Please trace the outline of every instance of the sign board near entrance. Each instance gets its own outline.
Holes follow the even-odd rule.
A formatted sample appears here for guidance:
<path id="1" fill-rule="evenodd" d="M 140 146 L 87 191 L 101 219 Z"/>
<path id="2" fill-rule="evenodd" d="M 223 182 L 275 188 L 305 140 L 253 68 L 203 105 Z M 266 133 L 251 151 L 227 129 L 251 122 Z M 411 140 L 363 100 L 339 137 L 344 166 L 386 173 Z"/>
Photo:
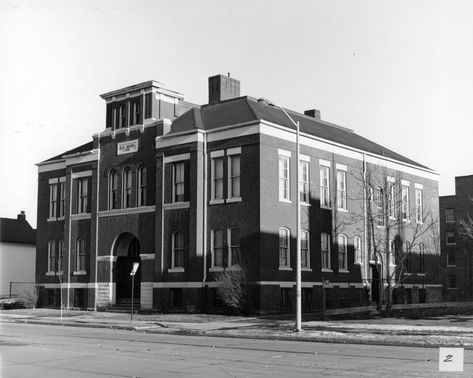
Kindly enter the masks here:
<path id="1" fill-rule="evenodd" d="M 97 302 L 100 304 L 105 304 L 110 303 L 111 300 L 110 295 L 111 293 L 110 282 L 98 282 L 97 285 Z"/>
<path id="2" fill-rule="evenodd" d="M 134 262 L 133 264 L 133 268 L 130 274 L 132 276 L 134 276 L 136 273 L 138 269 L 139 265 L 139 263 L 138 262 Z"/>

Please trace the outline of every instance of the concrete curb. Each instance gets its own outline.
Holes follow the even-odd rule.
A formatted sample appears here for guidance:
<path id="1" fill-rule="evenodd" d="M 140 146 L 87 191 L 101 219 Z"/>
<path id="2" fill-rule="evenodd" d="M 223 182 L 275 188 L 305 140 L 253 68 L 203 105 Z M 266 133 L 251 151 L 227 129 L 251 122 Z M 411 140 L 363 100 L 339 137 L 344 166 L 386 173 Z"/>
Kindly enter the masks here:
<path id="1" fill-rule="evenodd" d="M 292 341 L 351 344 L 392 346 L 415 347 L 434 348 L 443 347 L 463 347 L 464 349 L 473 350 L 473 335 L 471 336 L 472 344 L 465 343 L 453 342 L 450 340 L 438 340 L 434 343 L 430 343 L 426 340 L 405 340 L 411 336 L 435 336 L 432 333 L 417 333 L 397 335 L 393 335 L 393 331 L 377 332 L 373 332 L 367 329 L 359 330 L 351 328 L 343 330 L 326 327 L 326 329 L 311 329 L 306 332 L 298 333 L 270 333 L 260 334 L 256 333 L 248 334 L 242 332 L 238 333 L 238 328 L 231 328 L 212 330 L 207 330 L 176 328 L 170 328 L 166 327 L 160 328 L 117 324 L 93 323 L 83 323 L 66 321 L 26 319 L 0 319 L 4 323 L 31 324 L 42 325 L 113 329 L 139 332 L 143 333 L 191 336 L 221 337 L 265 340 Z M 381 336 L 385 336 L 388 338 L 370 339 L 356 338 L 357 333 L 369 333 Z M 346 337 L 340 336 L 336 337 L 325 334 L 314 334 L 314 332 L 330 332 L 337 333 L 344 332 L 348 335 Z M 436 332 L 435 337 L 440 335 Z"/>

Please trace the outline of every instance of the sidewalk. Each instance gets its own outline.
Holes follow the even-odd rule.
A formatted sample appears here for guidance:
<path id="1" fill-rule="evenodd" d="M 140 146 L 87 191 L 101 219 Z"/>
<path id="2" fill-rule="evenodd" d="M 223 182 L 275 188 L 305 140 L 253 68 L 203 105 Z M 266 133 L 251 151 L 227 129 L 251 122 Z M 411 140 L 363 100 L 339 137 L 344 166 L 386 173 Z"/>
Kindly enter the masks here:
<path id="1" fill-rule="evenodd" d="M 294 332 L 294 321 L 263 317 L 244 317 L 198 314 L 155 314 L 151 315 L 133 314 L 133 322 L 130 321 L 130 314 L 68 310 L 63 312 L 62 321 L 59 310 L 43 309 L 27 310 L 0 310 L 0 322 L 26 323 L 59 326 L 92 327 L 107 328 L 152 333 L 161 333 L 181 335 L 196 335 L 284 340 L 365 344 L 434 347 L 446 346 L 473 349 L 473 315 L 456 315 L 425 319 L 383 318 L 337 321 L 307 321 L 302 324 L 303 332 Z"/>

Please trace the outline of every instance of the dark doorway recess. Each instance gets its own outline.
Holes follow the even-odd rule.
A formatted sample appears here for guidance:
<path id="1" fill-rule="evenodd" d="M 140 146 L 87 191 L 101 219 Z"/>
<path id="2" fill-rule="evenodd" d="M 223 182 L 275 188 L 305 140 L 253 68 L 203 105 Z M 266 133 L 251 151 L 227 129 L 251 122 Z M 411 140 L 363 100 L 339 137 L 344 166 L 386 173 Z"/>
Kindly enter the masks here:
<path id="1" fill-rule="evenodd" d="M 371 283 L 371 300 L 376 303 L 378 303 L 380 299 L 379 293 L 380 279 L 378 268 L 379 267 L 375 265 L 371 265 L 372 280 Z"/>
<path id="2" fill-rule="evenodd" d="M 116 288 L 116 301 L 118 302 L 125 299 L 131 299 L 132 295 L 132 277 L 130 274 L 133 267 L 133 263 L 138 262 L 140 266 L 134 278 L 134 298 L 139 300 L 141 291 L 141 269 L 140 248 L 140 244 L 137 238 L 133 234 L 125 233 L 118 236 L 115 246 L 115 255 L 117 256 L 115 272 Z"/>

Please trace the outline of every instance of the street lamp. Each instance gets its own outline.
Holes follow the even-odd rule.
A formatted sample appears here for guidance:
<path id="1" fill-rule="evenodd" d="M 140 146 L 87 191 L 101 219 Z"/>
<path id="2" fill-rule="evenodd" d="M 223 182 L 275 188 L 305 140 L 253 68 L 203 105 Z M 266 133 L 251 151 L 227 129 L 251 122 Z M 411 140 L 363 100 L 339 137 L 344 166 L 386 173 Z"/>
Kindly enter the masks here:
<path id="1" fill-rule="evenodd" d="M 287 112 L 285 109 L 264 98 L 259 98 L 257 101 L 262 104 L 280 109 L 296 128 L 296 180 L 297 184 L 296 207 L 296 238 L 297 242 L 296 255 L 296 331 L 298 332 L 302 331 L 301 322 L 302 303 L 301 298 L 301 239 L 300 230 L 301 226 L 300 201 L 300 168 L 299 164 L 300 160 L 300 131 L 299 122 L 294 120 Z"/>

